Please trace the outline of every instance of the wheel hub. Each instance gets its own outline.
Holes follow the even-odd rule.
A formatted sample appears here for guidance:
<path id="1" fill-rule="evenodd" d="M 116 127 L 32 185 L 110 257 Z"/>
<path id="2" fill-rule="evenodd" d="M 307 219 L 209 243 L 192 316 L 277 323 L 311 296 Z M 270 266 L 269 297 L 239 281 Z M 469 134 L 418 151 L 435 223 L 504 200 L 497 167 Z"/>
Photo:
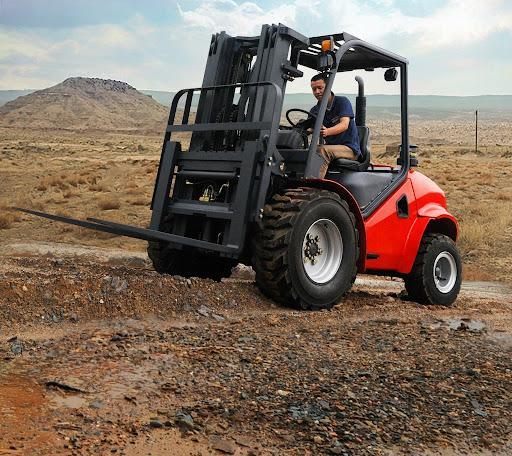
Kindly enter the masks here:
<path id="1" fill-rule="evenodd" d="M 341 234 L 336 224 L 328 219 L 320 219 L 311 225 L 307 231 L 304 237 L 302 249 L 302 258 L 306 275 L 315 283 L 325 283 L 331 280 L 337 273 L 342 261 L 343 253 L 343 243 Z"/>
<path id="2" fill-rule="evenodd" d="M 446 251 L 439 254 L 435 260 L 433 270 L 435 287 L 442 293 L 449 293 L 455 285 L 458 273 L 455 260 L 452 254 Z"/>
<path id="3" fill-rule="evenodd" d="M 316 257 L 323 255 L 323 251 L 319 244 L 319 236 L 315 236 L 314 239 L 309 232 L 306 236 L 306 244 L 304 248 L 304 262 L 310 261 L 314 265 L 317 261 Z"/>

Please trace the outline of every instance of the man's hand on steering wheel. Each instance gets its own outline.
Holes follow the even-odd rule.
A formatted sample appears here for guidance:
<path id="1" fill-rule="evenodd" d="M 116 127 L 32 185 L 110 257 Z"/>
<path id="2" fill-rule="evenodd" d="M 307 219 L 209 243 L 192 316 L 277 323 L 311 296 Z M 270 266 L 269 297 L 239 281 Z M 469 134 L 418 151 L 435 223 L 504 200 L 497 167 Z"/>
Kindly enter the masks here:
<path id="1" fill-rule="evenodd" d="M 294 109 L 289 109 L 286 113 L 286 118 L 290 125 L 295 128 L 299 128 L 305 130 L 311 129 L 311 123 L 316 120 L 317 116 L 310 112 L 302 109 L 296 108 L 292 108 Z M 308 117 L 304 119 L 294 122 L 290 119 L 290 114 L 293 112 L 299 112 L 307 115 Z"/>

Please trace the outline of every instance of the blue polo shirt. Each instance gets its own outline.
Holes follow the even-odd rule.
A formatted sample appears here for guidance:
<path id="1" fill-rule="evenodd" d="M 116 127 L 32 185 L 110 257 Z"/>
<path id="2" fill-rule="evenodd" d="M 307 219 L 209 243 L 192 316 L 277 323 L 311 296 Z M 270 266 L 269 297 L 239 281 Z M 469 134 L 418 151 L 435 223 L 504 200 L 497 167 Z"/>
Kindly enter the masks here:
<path id="1" fill-rule="evenodd" d="M 345 145 L 351 148 L 359 159 L 361 155 L 360 146 L 360 142 L 356 125 L 355 125 L 353 108 L 349 99 L 344 96 L 334 96 L 331 105 L 327 107 L 323 121 L 323 125 L 328 128 L 332 127 L 338 124 L 342 117 L 349 117 L 350 119 L 348 129 L 340 134 L 333 136 L 329 136 L 325 138 L 325 143 L 329 145 Z M 317 115 L 319 109 L 320 101 L 311 109 L 311 113 Z"/>

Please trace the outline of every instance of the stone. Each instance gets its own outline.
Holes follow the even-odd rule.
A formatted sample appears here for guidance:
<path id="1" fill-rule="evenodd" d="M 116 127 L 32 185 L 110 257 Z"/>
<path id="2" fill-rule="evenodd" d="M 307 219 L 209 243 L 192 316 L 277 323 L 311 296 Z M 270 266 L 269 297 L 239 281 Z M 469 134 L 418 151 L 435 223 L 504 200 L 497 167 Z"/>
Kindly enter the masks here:
<path id="1" fill-rule="evenodd" d="M 209 317 L 211 312 L 211 308 L 210 310 L 207 306 L 204 305 L 201 305 L 197 310 L 197 312 L 201 315 L 205 317 Z"/>
<path id="2" fill-rule="evenodd" d="M 252 445 L 252 443 L 246 438 L 241 436 L 237 436 L 235 440 L 236 443 L 241 446 L 247 447 L 251 447 Z"/>
<path id="3" fill-rule="evenodd" d="M 124 280 L 117 276 L 113 276 L 110 282 L 111 287 L 113 288 L 116 293 L 120 293 L 128 288 L 128 284 L 126 280 Z"/>
<path id="4" fill-rule="evenodd" d="M 10 346 L 11 352 L 15 355 L 21 355 L 23 352 L 23 345 L 21 341 L 17 339 L 17 337 L 13 339 L 15 340 L 9 339 L 13 342 L 11 342 L 11 348 Z"/>
<path id="5" fill-rule="evenodd" d="M 98 400 L 95 400 L 89 404 L 89 408 L 94 409 L 102 409 L 104 406 L 102 402 Z"/>
<path id="6" fill-rule="evenodd" d="M 228 441 L 219 439 L 217 441 L 217 439 L 212 441 L 212 448 L 226 454 L 234 454 L 236 450 L 236 448 L 234 444 Z"/>
<path id="7" fill-rule="evenodd" d="M 321 436 L 317 435 L 315 435 L 313 439 L 314 443 L 317 444 L 322 444 L 323 442 L 323 438 Z"/>
<path id="8" fill-rule="evenodd" d="M 187 430 L 191 430 L 195 428 L 195 424 L 193 418 L 189 414 L 182 412 L 178 412 L 175 416 L 175 421 L 176 425 Z"/>
<path id="9" fill-rule="evenodd" d="M 192 305 L 189 303 L 185 303 L 183 306 L 183 310 L 187 312 L 191 311 L 192 309 Z"/>

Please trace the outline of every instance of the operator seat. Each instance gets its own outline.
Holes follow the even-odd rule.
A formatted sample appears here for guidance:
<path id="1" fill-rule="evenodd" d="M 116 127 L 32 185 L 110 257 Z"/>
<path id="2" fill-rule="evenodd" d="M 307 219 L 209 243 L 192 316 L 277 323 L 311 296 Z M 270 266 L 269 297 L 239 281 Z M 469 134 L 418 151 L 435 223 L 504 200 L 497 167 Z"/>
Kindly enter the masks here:
<path id="1" fill-rule="evenodd" d="M 329 167 L 329 171 L 340 171 L 344 170 L 361 171 L 366 171 L 370 163 L 370 156 L 369 143 L 370 131 L 367 126 L 357 126 L 358 136 L 359 134 L 361 155 L 358 160 L 353 160 L 342 158 L 331 160 Z"/>

